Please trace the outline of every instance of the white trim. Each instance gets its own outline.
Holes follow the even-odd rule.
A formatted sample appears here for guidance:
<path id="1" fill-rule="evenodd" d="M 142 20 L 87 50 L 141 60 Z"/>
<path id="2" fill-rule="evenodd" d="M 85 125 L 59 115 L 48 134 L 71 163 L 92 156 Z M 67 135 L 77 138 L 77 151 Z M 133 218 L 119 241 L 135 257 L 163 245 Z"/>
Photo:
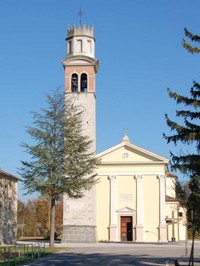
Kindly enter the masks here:
<path id="1" fill-rule="evenodd" d="M 143 164 L 150 165 L 166 165 L 166 163 L 162 161 L 104 161 L 106 162 L 101 162 L 101 165 L 126 165 L 124 164 L 129 165 L 145 165 Z"/>
<path id="2" fill-rule="evenodd" d="M 130 171 L 125 172 L 127 171 L 114 172 L 110 173 L 112 172 L 104 172 L 103 170 L 99 171 L 98 170 L 97 168 L 97 175 L 100 176 L 108 176 L 112 175 L 121 176 L 128 176 L 143 175 L 143 176 L 146 175 L 156 175 L 156 179 L 158 175 L 164 175 L 165 173 L 164 171 L 160 172 L 162 171 L 148 171 L 138 172 L 134 171 L 128 172 Z"/>
<path id="3" fill-rule="evenodd" d="M 136 224 L 136 210 L 135 210 L 131 208 L 126 206 L 126 207 L 121 208 L 116 211 L 118 214 L 118 225 L 117 223 L 118 231 L 118 241 L 121 241 L 121 217 L 125 216 L 129 216 L 132 217 L 132 241 L 135 241 L 135 234 L 134 230 L 135 230 L 134 228 Z"/>
<path id="4" fill-rule="evenodd" d="M 130 242 L 134 242 L 135 240 L 135 235 L 134 231 L 135 223 L 135 213 L 133 212 L 122 213 L 120 211 L 118 214 L 118 237 L 117 235 L 118 239 L 116 240 L 121 241 L 122 241 L 121 238 L 121 217 L 128 216 L 128 217 L 132 217 L 132 241 Z"/>
<path id="5" fill-rule="evenodd" d="M 117 198 L 116 200 L 117 193 L 117 189 L 116 176 L 114 175 L 109 175 L 108 178 L 110 181 L 110 222 L 109 229 L 110 233 L 109 240 L 112 241 L 116 241 L 117 239 L 117 217 L 116 208 Z"/>
<path id="6" fill-rule="evenodd" d="M 159 191 L 160 197 L 159 195 L 160 215 L 160 225 L 166 224 L 165 223 L 165 219 L 166 215 L 165 208 L 165 185 L 166 187 L 165 182 L 165 175 L 158 175 L 159 183 Z"/>
<path id="7" fill-rule="evenodd" d="M 136 210 L 133 209 L 129 207 L 125 207 L 117 210 L 115 211 L 120 214 L 121 216 L 125 216 L 128 215 L 126 216 L 133 215 L 134 215 L 136 211 Z"/>
<path id="8" fill-rule="evenodd" d="M 140 175 L 135 175 L 134 177 L 136 181 L 136 241 L 139 242 L 143 241 L 143 230 L 144 216 L 143 211 L 144 213 L 143 206 L 143 175 L 139 174 Z"/>
<path id="9" fill-rule="evenodd" d="M 165 192 L 166 186 L 165 178 L 166 179 L 165 175 L 158 175 L 159 183 L 159 205 L 160 209 L 159 233 L 159 242 L 167 242 L 166 222 L 165 220 L 166 216 L 166 211 L 165 198 L 166 190 Z"/>

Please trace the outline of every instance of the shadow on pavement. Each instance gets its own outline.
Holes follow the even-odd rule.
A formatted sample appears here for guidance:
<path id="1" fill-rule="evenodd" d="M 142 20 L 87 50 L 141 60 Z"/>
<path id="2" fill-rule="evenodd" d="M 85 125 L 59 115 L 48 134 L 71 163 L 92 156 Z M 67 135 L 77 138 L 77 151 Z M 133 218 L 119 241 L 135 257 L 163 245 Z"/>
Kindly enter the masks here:
<path id="1" fill-rule="evenodd" d="M 40 260 L 38 260 L 28 265 L 41 266 L 46 266 L 44 265 L 52 266 L 56 265 L 61 266 L 65 266 L 63 265 L 70 266 L 78 265 L 80 266 L 85 265 L 90 266 L 94 265 L 99 266 L 110 266 L 119 265 L 123 266 L 130 265 L 140 266 L 145 265 L 166 265 L 166 258 L 157 258 L 149 256 L 144 254 L 139 256 L 135 255 L 120 255 L 92 253 L 93 254 L 73 253 L 57 253 Z M 174 259 L 172 258 L 168 261 L 168 265 L 174 265 Z"/>

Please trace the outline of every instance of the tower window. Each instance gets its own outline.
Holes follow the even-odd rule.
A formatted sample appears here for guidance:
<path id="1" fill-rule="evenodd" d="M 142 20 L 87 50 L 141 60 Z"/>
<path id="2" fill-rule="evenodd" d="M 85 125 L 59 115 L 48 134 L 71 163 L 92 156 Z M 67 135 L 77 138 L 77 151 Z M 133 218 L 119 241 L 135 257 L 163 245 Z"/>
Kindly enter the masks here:
<path id="1" fill-rule="evenodd" d="M 78 52 L 82 52 L 82 40 L 77 40 L 77 44 L 78 46 L 77 49 L 78 47 Z"/>
<path id="2" fill-rule="evenodd" d="M 81 73 L 81 92 L 87 92 L 87 74 L 83 73 L 82 75 Z"/>
<path id="3" fill-rule="evenodd" d="M 92 43 L 89 39 L 87 42 L 88 42 L 89 51 L 91 54 L 92 50 Z"/>
<path id="4" fill-rule="evenodd" d="M 71 78 L 71 91 L 74 92 L 78 92 L 78 75 L 74 73 Z"/>
<path id="5" fill-rule="evenodd" d="M 69 41 L 68 44 L 68 54 L 71 54 L 72 52 L 72 41 Z"/>

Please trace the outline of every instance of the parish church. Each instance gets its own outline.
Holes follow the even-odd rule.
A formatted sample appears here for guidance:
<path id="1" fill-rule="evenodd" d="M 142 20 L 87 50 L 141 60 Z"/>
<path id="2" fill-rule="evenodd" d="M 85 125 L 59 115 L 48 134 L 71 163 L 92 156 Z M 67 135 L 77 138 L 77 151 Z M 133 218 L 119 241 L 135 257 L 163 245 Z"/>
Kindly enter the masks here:
<path id="1" fill-rule="evenodd" d="M 79 242 L 118 241 L 147 242 L 163 242 L 184 240 L 186 234 L 185 211 L 180 205 L 176 197 L 175 189 L 175 185 L 177 177 L 168 171 L 168 159 L 136 145 L 131 142 L 127 134 L 125 134 L 118 144 L 96 155 L 100 159 L 100 163 L 96 169 L 96 174 L 99 181 L 92 189 L 86 192 L 84 197 L 80 199 L 69 199 L 66 194 L 63 197 L 63 224 L 62 243 Z M 99 62 L 95 55 L 95 44 L 94 27 L 83 25 L 68 27 L 68 34 L 66 40 L 66 56 L 62 62 L 64 69 L 66 100 L 73 99 L 73 103 L 82 113 L 82 125 L 84 134 L 90 137 L 93 142 L 90 152 L 96 152 L 96 100 L 96 85 L 95 78 L 99 68 Z"/>

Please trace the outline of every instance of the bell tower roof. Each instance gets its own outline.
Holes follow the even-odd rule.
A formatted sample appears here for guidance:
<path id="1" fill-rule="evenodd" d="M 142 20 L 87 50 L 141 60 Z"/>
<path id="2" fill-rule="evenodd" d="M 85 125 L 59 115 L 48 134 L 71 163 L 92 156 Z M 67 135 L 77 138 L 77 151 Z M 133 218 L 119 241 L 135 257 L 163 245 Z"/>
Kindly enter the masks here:
<path id="1" fill-rule="evenodd" d="M 85 23 L 82 26 L 81 24 L 77 27 L 74 23 L 74 26 L 70 27 L 68 27 L 67 32 L 67 39 L 66 37 L 67 45 L 67 53 L 66 58 L 77 56 L 83 56 L 95 59 L 95 46 L 94 27 L 92 26 L 88 26 L 87 27 Z"/>
<path id="2" fill-rule="evenodd" d="M 99 64 L 98 60 L 95 56 L 95 47 L 94 26 L 86 26 L 86 24 L 81 24 L 81 19 L 79 26 L 74 25 L 67 27 L 66 50 L 66 54 L 64 59 L 62 63 L 65 70 L 66 90 L 71 93 L 71 92 L 76 93 L 80 92 L 95 93 L 95 75 L 99 69 Z"/>
<path id="3" fill-rule="evenodd" d="M 68 35 L 66 39 L 67 40 L 73 37 L 78 36 L 87 36 L 94 39 L 94 28 L 93 26 L 89 27 L 91 26 L 86 26 L 85 22 L 82 27 L 79 23 L 79 25 L 80 26 L 76 27 L 75 23 L 73 27 L 68 27 Z"/>

